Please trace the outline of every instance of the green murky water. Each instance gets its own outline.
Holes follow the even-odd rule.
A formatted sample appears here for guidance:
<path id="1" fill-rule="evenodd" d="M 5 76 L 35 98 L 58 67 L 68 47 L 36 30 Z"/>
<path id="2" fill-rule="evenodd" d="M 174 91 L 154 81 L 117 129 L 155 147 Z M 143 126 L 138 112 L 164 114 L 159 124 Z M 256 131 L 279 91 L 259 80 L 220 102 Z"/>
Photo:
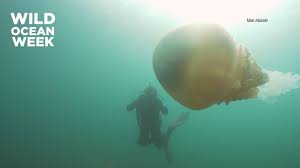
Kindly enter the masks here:
<path id="1" fill-rule="evenodd" d="M 234 102 L 228 106 L 222 105 L 209 108 L 202 111 L 194 111 L 186 124 L 176 130 L 170 142 L 174 156 L 174 165 L 168 165 L 161 151 L 156 150 L 154 146 L 147 148 L 141 148 L 136 143 L 138 132 L 134 113 L 129 113 L 124 109 L 128 103 L 137 97 L 150 80 L 158 89 L 160 96 L 169 110 L 169 115 L 163 118 L 163 130 L 183 111 L 188 110 L 173 100 L 161 87 L 155 77 L 152 67 L 152 53 L 156 44 L 165 33 L 181 24 L 161 16 L 148 14 L 138 7 L 121 7 L 116 4 L 110 9 L 105 8 L 105 3 L 94 1 L 31 1 L 0 2 L 0 135 L 0 167 L 9 168 L 119 168 L 164 168 L 168 167 L 187 168 L 300 168 L 300 117 L 299 108 L 300 90 L 295 90 L 278 98 L 276 103 L 270 104 L 257 100 Z M 300 9 L 293 0 L 287 5 L 274 10 L 268 17 L 269 23 L 253 24 L 244 22 L 227 28 L 237 41 L 246 45 L 252 53 L 260 65 L 267 69 L 300 74 L 299 61 L 300 48 L 299 13 L 292 8 Z M 10 31 L 12 25 L 9 12 L 52 12 L 56 15 L 54 48 L 13 48 Z"/>

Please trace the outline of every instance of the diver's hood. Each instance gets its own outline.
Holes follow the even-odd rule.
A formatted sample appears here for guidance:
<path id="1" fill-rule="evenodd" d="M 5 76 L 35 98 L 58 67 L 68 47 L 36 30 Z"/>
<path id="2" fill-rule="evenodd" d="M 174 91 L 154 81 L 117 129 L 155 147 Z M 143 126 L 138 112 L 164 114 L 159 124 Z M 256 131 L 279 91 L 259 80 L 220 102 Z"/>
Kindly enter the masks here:
<path id="1" fill-rule="evenodd" d="M 144 94 L 147 95 L 157 95 L 157 92 L 155 88 L 151 86 L 149 86 L 144 90 Z"/>

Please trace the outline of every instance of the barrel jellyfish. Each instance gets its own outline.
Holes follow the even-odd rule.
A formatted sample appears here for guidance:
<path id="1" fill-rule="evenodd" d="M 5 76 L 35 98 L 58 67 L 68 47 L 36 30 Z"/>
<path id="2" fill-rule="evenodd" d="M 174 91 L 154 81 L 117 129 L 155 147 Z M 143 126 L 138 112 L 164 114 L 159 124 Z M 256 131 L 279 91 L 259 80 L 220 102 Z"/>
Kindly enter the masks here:
<path id="1" fill-rule="evenodd" d="M 240 44 L 236 44 L 231 35 L 220 25 L 207 23 L 197 23 L 180 27 L 167 34 L 159 43 L 156 47 L 153 56 L 153 66 L 155 74 L 161 85 L 167 92 L 172 97 L 178 102 L 188 108 L 196 110 L 207 108 L 215 104 L 223 103 L 227 104 L 232 101 L 254 98 L 256 98 L 258 93 L 258 86 L 262 85 L 268 82 L 268 76 L 254 60 L 247 48 Z"/>

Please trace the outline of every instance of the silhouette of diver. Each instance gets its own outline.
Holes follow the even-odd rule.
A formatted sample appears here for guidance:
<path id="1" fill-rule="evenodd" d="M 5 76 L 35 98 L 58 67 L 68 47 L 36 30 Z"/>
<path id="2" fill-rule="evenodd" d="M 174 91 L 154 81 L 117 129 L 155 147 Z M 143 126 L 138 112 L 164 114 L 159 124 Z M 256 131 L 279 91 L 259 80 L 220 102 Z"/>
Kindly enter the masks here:
<path id="1" fill-rule="evenodd" d="M 157 97 L 157 93 L 155 88 L 149 85 L 144 91 L 144 93 L 137 98 L 134 102 L 130 103 L 127 107 L 127 111 L 131 111 L 135 109 L 136 111 L 136 115 L 139 128 L 139 137 L 137 143 L 142 146 L 146 146 L 153 143 L 158 149 L 163 149 L 165 153 L 167 159 L 170 164 L 172 162 L 172 158 L 171 154 L 169 150 L 168 143 L 170 136 L 175 129 L 183 124 L 188 117 L 189 113 L 182 113 L 178 118 L 175 123 L 171 124 L 168 128 L 166 132 L 162 135 L 160 130 L 161 122 L 160 113 L 167 115 L 168 109 L 162 104 L 161 100 Z"/>
<path id="2" fill-rule="evenodd" d="M 127 106 L 127 111 L 136 110 L 136 115 L 139 128 L 139 138 L 137 143 L 143 146 L 147 146 L 147 145 L 152 143 L 156 145 L 156 147 L 161 148 L 161 143 L 160 138 L 161 134 L 160 130 L 161 122 L 160 113 L 162 113 L 166 115 L 168 113 L 168 109 L 164 106 L 163 105 L 161 101 L 157 96 L 156 90 L 153 86 L 148 86 L 144 91 L 144 93 L 137 98 L 138 99 L 131 103 Z"/>

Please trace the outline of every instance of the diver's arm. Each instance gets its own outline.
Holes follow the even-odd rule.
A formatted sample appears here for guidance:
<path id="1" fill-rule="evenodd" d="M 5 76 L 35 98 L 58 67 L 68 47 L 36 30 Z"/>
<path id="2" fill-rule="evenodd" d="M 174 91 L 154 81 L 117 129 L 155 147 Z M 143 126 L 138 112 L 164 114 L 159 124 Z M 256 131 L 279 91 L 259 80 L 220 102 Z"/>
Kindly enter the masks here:
<path id="1" fill-rule="evenodd" d="M 159 104 L 161 113 L 165 115 L 169 114 L 168 113 L 168 108 L 162 104 L 162 103 L 159 99 Z"/>
<path id="2" fill-rule="evenodd" d="M 167 115 L 168 113 L 168 108 L 164 106 L 162 106 L 161 111 L 164 115 Z"/>
<path id="3" fill-rule="evenodd" d="M 126 111 L 131 111 L 135 109 L 138 103 L 138 100 L 140 99 L 138 99 L 133 102 L 127 105 L 126 109 L 128 110 Z"/>

